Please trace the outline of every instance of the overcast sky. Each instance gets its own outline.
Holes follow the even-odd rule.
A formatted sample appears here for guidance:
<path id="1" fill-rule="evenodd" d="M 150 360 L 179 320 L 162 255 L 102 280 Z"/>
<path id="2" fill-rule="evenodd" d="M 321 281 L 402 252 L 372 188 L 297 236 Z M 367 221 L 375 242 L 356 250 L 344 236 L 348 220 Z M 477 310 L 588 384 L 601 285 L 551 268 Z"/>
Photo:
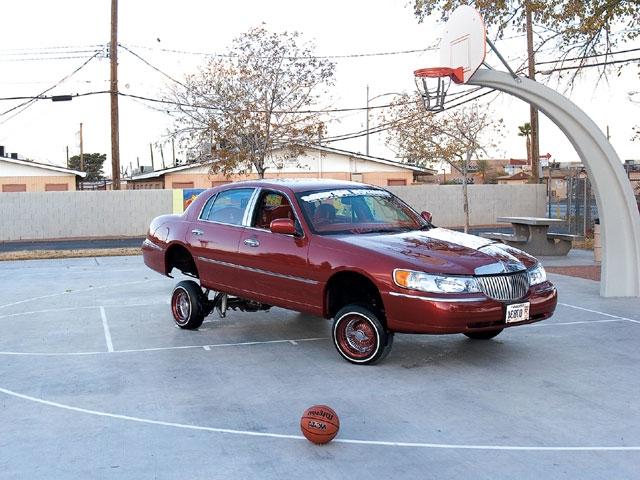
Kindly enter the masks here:
<path id="1" fill-rule="evenodd" d="M 418 25 L 407 0 L 363 1 L 326 0 L 322 2 L 280 1 L 208 2 L 193 0 L 130 0 L 120 1 L 119 24 L 119 41 L 160 69 L 177 79 L 192 71 L 206 58 L 196 54 L 166 52 L 171 49 L 192 52 L 222 52 L 234 37 L 263 22 L 272 31 L 299 30 L 307 40 L 315 40 L 317 55 L 339 55 L 420 49 L 435 45 L 441 34 L 441 25 L 435 18 Z M 78 67 L 109 41 L 110 23 L 110 0 L 61 0 L 56 2 L 23 0 L 3 4 L 0 37 L 0 97 L 35 95 L 49 88 Z M 39 101 L 22 111 L 17 109 L 0 117 L 0 145 L 31 159 L 64 165 L 67 145 L 71 156 L 79 152 L 79 123 L 83 123 L 85 152 L 110 153 L 109 95 L 101 94 L 59 103 Z M 366 85 L 370 85 L 370 96 L 415 90 L 413 69 L 439 64 L 437 52 L 338 59 L 331 107 L 365 107 Z M 631 142 L 633 126 L 639 124 L 640 105 L 629 100 L 627 92 L 638 89 L 638 62 L 625 66 L 621 75 L 597 84 L 595 74 L 586 75 L 568 96 L 603 129 L 609 126 L 613 145 L 621 159 L 640 159 L 639 142 Z M 149 144 L 164 141 L 173 120 L 157 105 L 120 98 L 120 140 L 122 165 L 150 164 Z M 496 116 L 503 119 L 508 128 L 491 156 L 507 158 L 526 158 L 524 139 L 517 136 L 517 127 L 528 120 L 528 105 L 505 94 L 485 96 Z M 120 50 L 120 91 L 158 98 L 170 81 L 125 51 Z M 83 69 L 47 94 L 67 94 L 107 90 L 109 86 L 109 61 L 101 54 Z M 540 153 L 549 153 L 558 161 L 575 161 L 579 158 L 564 136 L 550 121 L 542 118 Z M 365 112 L 337 113 L 329 127 L 329 136 L 362 130 L 365 124 Z M 516 68 L 524 59 L 525 37 L 514 32 L 497 46 Z M 385 147 L 383 134 L 371 136 L 370 154 L 393 158 L 393 153 Z M 332 146 L 365 153 L 365 137 Z M 539 61 L 557 59 L 558 51 L 547 49 L 538 56 Z M 0 114 L 22 102 L 0 101 Z M 163 148 L 167 164 L 172 160 L 170 143 Z M 391 96 L 373 100 L 372 105 L 389 102 Z M 154 154 L 157 169 L 160 161 L 160 151 L 156 148 Z M 488 61 L 498 67 L 497 59 L 490 55 Z M 378 120 L 372 115 L 370 124 L 375 125 Z M 558 87 L 553 79 L 547 84 Z"/>

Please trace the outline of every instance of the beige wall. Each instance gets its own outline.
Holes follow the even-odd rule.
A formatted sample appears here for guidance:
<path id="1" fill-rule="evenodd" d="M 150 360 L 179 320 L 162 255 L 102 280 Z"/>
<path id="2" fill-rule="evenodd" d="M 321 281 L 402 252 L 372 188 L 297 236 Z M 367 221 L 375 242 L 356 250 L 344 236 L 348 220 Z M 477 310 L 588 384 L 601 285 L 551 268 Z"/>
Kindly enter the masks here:
<path id="1" fill-rule="evenodd" d="M 2 186 L 6 185 L 25 184 L 27 192 L 44 192 L 46 184 L 67 184 L 67 191 L 76 191 L 76 186 L 75 175 L 62 175 L 58 176 L 8 176 L 0 177 L 0 194 L 2 191 Z"/>
<path id="2" fill-rule="evenodd" d="M 241 175 L 236 175 L 229 177 L 220 174 L 194 173 L 186 173 L 176 172 L 164 175 L 164 188 L 171 189 L 175 183 L 193 183 L 193 188 L 210 188 L 221 183 L 254 179 L 258 178 L 257 174 Z M 413 183 L 413 172 L 405 170 L 383 172 L 363 172 L 356 175 L 361 175 L 362 182 L 375 185 L 386 187 L 389 180 L 404 180 L 408 186 Z M 264 178 L 305 178 L 314 179 L 318 178 L 342 180 L 357 180 L 348 172 L 323 172 L 319 174 L 315 172 L 283 172 L 276 170 L 267 170 Z M 150 180 L 131 182 L 132 189 L 161 188 L 162 182 L 158 179 L 148 179 Z"/>

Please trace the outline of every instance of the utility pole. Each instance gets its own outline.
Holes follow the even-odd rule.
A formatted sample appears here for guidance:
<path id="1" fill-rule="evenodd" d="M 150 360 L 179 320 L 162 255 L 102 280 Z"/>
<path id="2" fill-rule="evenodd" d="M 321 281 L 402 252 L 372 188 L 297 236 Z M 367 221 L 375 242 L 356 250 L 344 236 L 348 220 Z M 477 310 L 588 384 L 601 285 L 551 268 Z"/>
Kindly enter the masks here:
<path id="1" fill-rule="evenodd" d="M 80 171 L 84 172 L 84 161 L 83 140 L 83 123 L 80 123 L 79 139 L 80 141 Z"/>
<path id="2" fill-rule="evenodd" d="M 164 156 L 163 149 L 162 145 L 159 145 L 160 152 L 161 156 L 161 160 L 163 169 L 166 169 L 165 161 Z"/>
<path id="3" fill-rule="evenodd" d="M 532 105 L 530 109 L 531 141 L 531 150 L 533 183 L 538 184 L 540 179 L 539 173 L 539 133 L 538 110 Z M 528 75 L 530 79 L 535 81 L 535 57 L 533 41 L 532 7 L 531 0 L 527 0 L 525 7 L 526 9 L 526 29 L 528 56 Z"/>
<path id="4" fill-rule="evenodd" d="M 67 144 L 66 149 L 66 167 L 68 168 L 70 167 L 69 162 L 69 148 Z"/>
<path id="5" fill-rule="evenodd" d="M 153 149 L 151 142 L 150 145 L 150 155 L 151 159 L 152 171 L 155 171 L 155 166 L 154 162 Z"/>
<path id="6" fill-rule="evenodd" d="M 366 88 L 366 155 L 369 156 L 369 85 L 367 85 Z"/>
<path id="7" fill-rule="evenodd" d="M 112 190 L 120 190 L 120 167 L 119 144 L 119 120 L 118 97 L 118 80 L 117 57 L 118 46 L 117 37 L 117 22 L 118 0 L 111 0 L 111 36 L 109 52 L 110 54 L 110 89 L 111 111 L 111 145 L 112 167 Z"/>
<path id="8" fill-rule="evenodd" d="M 172 145 L 172 149 L 173 167 L 177 166 L 176 165 L 176 161 L 175 148 L 175 143 L 173 137 L 171 141 Z"/>

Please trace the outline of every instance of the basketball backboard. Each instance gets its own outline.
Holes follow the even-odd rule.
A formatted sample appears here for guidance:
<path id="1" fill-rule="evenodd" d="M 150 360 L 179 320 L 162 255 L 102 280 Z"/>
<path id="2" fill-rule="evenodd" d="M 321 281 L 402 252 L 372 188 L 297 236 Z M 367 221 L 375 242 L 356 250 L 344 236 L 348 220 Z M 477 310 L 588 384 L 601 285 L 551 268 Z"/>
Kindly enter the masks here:
<path id="1" fill-rule="evenodd" d="M 486 55 L 486 30 L 482 16 L 474 7 L 463 5 L 454 10 L 445 26 L 440 46 L 440 67 L 450 67 L 454 69 L 462 66 L 463 72 L 463 79 L 462 83 L 466 83 L 469 79 L 483 63 Z M 454 81 L 458 80 L 452 77 Z"/>

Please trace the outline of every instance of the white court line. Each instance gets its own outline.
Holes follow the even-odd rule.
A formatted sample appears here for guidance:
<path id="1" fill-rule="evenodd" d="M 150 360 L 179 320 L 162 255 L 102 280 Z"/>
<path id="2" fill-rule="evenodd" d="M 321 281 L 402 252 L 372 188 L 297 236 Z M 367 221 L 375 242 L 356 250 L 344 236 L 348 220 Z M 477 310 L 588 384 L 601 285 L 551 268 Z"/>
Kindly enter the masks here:
<path id="1" fill-rule="evenodd" d="M 94 309 L 100 307 L 99 305 L 91 305 L 87 306 L 80 306 L 60 308 L 46 309 L 33 311 L 21 312 L 4 315 L 0 315 L 0 319 L 26 315 L 46 313 L 52 313 L 85 309 Z M 141 307 L 164 306 L 165 302 L 163 301 L 152 303 L 125 304 L 109 305 L 104 305 L 105 308 L 126 308 Z"/>
<path id="2" fill-rule="evenodd" d="M 581 321 L 569 322 L 545 323 L 541 322 L 532 324 L 527 324 L 521 326 L 525 327 L 544 327 L 559 326 L 563 326 L 583 324 L 595 324 L 602 323 L 621 322 L 626 320 L 624 319 L 610 319 L 606 320 Z"/>
<path id="3" fill-rule="evenodd" d="M 105 310 L 103 306 L 99 306 L 100 310 L 106 343 L 108 352 L 113 353 L 114 349 L 110 332 L 108 324 Z"/>
<path id="4" fill-rule="evenodd" d="M 101 289 L 116 287 L 127 285 L 131 285 L 144 283 L 154 281 L 161 280 L 159 279 L 147 279 L 147 280 L 128 282 L 121 282 L 116 284 L 112 284 L 92 287 L 89 287 L 85 289 L 75 290 L 68 291 L 35 297 L 30 298 L 14 302 L 8 304 L 0 305 L 0 308 L 4 308 L 43 299 L 72 294 L 79 293 Z"/>
<path id="5" fill-rule="evenodd" d="M 247 436 L 299 440 L 307 441 L 302 435 L 283 434 L 202 426 L 155 420 L 92 410 L 54 402 L 20 393 L 0 387 L 0 393 L 16 398 L 73 412 L 132 422 L 199 431 Z M 483 445 L 449 444 L 368 440 L 348 439 L 334 439 L 333 443 L 379 446 L 424 448 L 433 449 L 478 450 L 536 451 L 581 451 L 640 451 L 640 446 L 534 446 Z"/>
<path id="6" fill-rule="evenodd" d="M 626 317 L 610 314 L 600 311 L 590 309 L 569 304 L 561 303 L 557 303 L 559 305 L 575 309 L 597 314 L 604 316 L 627 321 L 635 323 L 640 323 L 640 321 Z"/>
<path id="7" fill-rule="evenodd" d="M 11 356 L 41 356 L 45 357 L 68 356 L 103 355 L 105 354 L 138 353 L 163 351 L 193 349 L 209 349 L 224 347 L 248 346 L 287 343 L 292 344 L 292 342 L 305 342 L 327 340 L 329 337 L 314 337 L 316 338 L 288 339 L 265 341 L 258 341 L 220 344 L 197 345 L 149 348 L 143 349 L 115 350 L 108 352 L 103 351 L 83 352 L 14 352 L 0 351 L 0 355 Z"/>

